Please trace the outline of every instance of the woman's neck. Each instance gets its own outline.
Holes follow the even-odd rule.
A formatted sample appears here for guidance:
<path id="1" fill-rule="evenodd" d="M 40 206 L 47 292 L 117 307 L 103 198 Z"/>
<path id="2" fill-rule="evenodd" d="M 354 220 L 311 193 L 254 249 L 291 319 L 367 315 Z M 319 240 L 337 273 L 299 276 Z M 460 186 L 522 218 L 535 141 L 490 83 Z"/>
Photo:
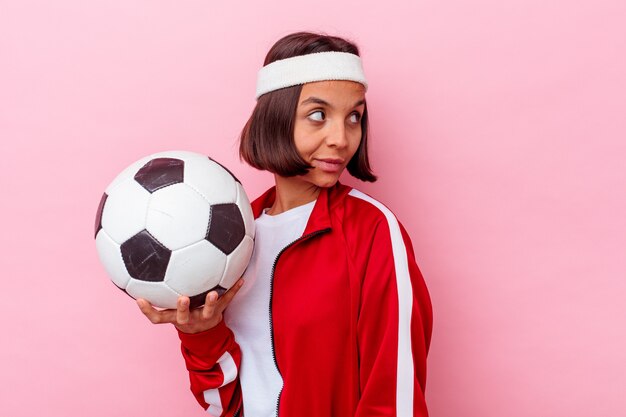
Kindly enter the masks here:
<path id="1" fill-rule="evenodd" d="M 308 203 L 318 198 L 321 188 L 295 177 L 282 177 L 275 174 L 276 192 L 276 197 L 273 205 L 266 213 L 270 215 L 276 215 L 291 209 Z"/>

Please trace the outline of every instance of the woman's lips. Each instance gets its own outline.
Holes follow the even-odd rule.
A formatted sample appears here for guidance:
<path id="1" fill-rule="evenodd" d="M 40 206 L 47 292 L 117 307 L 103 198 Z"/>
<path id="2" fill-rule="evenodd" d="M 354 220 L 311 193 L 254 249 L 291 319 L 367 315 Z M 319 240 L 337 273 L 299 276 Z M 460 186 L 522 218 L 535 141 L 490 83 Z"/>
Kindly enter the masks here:
<path id="1" fill-rule="evenodd" d="M 316 159 L 315 162 L 316 162 L 315 166 L 316 166 L 323 171 L 333 173 L 340 172 L 343 166 L 343 161 L 339 159 Z"/>

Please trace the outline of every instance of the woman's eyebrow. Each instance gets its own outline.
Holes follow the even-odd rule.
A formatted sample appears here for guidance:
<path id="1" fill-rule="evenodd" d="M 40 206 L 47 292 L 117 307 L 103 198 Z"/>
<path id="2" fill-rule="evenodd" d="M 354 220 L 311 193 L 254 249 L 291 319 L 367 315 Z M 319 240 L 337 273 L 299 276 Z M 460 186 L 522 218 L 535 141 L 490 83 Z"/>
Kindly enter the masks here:
<path id="1" fill-rule="evenodd" d="M 302 105 L 306 105 L 304 104 L 314 103 L 327 106 L 328 107 L 332 109 L 333 107 L 331 104 L 320 98 L 312 96 L 304 100 L 299 104 Z M 359 100 L 352 106 L 355 107 L 365 103 L 365 100 Z"/>

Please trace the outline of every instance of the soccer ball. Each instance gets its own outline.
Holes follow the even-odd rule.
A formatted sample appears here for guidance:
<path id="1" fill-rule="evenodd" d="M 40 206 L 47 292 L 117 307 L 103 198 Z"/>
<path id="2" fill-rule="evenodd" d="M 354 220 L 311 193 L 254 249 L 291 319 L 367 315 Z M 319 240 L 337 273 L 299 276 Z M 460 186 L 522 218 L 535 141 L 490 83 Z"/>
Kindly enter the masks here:
<path id="1" fill-rule="evenodd" d="M 220 296 L 238 280 L 249 263 L 254 243 L 254 219 L 249 201 L 240 182 L 224 167 L 207 156 L 188 151 L 169 151 L 155 154 L 140 159 L 121 172 L 105 190 L 97 211 L 95 226 L 95 241 L 100 260 L 115 285 L 134 298 L 144 298 L 156 307 L 175 308 L 179 295 L 190 296 L 190 308 L 203 305 L 207 293 L 215 289 Z"/>

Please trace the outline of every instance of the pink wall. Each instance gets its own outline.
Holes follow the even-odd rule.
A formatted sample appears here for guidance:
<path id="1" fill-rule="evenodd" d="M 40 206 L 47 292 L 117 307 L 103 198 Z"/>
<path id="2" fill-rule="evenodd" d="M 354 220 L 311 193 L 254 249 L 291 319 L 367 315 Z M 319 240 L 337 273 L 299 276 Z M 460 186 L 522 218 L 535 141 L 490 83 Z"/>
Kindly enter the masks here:
<path id="1" fill-rule="evenodd" d="M 280 37 L 295 30 L 320 30 L 353 38 L 360 44 L 370 87 L 368 94 L 373 133 L 373 166 L 382 179 L 376 184 L 358 186 L 390 205 L 408 229 L 434 302 L 435 322 L 426 397 L 433 417 L 597 417 L 626 415 L 626 255 L 626 172 L 623 167 L 626 154 L 626 8 L 623 1 L 456 0 L 443 2 L 273 1 L 241 3 L 204 1 L 61 1 L 5 0 L 0 3 L 0 133 L 1 169 L 0 267 L 4 274 L 0 353 L 0 416 L 108 416 L 113 415 L 204 416 L 190 392 L 174 328 L 150 325 L 134 304 L 111 284 L 98 261 L 92 234 L 94 213 L 105 185 L 128 163 L 148 153 L 170 149 L 184 149 L 207 153 L 231 167 L 253 198 L 271 183 L 271 178 L 238 162 L 235 140 L 254 105 L 256 73 L 268 48 Z"/>

